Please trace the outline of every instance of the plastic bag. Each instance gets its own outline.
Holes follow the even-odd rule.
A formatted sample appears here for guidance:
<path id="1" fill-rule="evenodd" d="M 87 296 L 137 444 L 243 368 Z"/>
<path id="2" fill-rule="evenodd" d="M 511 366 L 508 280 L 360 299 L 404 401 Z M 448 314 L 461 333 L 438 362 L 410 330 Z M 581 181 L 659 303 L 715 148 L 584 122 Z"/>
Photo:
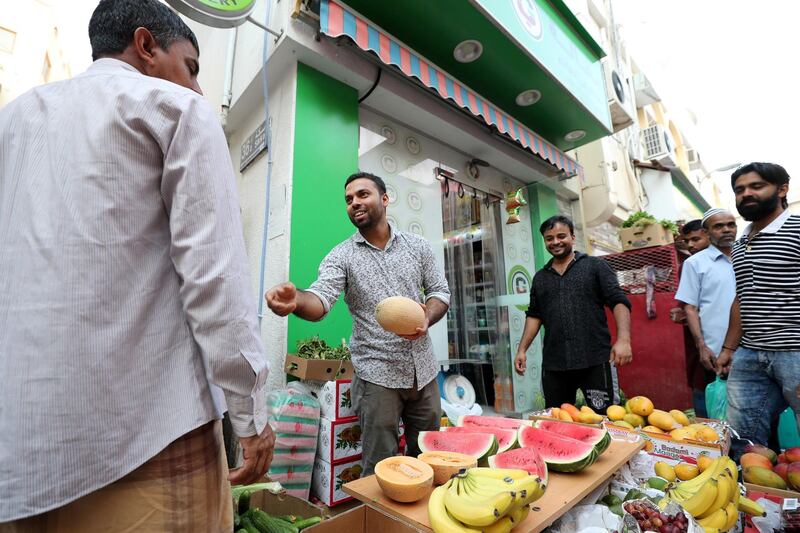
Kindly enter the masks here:
<path id="1" fill-rule="evenodd" d="M 709 419 L 727 420 L 727 383 L 718 376 L 715 381 L 709 384 L 706 388 L 705 394 L 706 408 Z"/>
<path id="2" fill-rule="evenodd" d="M 269 422 L 273 429 L 276 437 L 273 459 L 268 472 L 270 479 L 280 482 L 289 494 L 304 499 L 308 499 L 317 445 L 320 417 L 320 404 L 305 384 L 296 381 L 289 383 L 285 389 L 270 392 L 267 396 Z"/>

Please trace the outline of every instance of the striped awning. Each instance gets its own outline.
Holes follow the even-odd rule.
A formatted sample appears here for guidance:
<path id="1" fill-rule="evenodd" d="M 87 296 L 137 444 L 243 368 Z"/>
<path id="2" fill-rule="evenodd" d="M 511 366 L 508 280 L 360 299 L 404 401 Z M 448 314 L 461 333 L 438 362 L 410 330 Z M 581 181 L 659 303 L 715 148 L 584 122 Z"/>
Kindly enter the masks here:
<path id="1" fill-rule="evenodd" d="M 362 49 L 373 53 L 385 64 L 395 66 L 407 76 L 416 78 L 423 84 L 438 93 L 441 97 L 457 104 L 533 153 L 565 172 L 568 176 L 579 175 L 583 182 L 583 170 L 580 165 L 557 148 L 485 99 L 419 55 L 349 8 L 333 0 L 320 0 L 320 29 L 323 34 L 333 37 L 347 36 Z"/>

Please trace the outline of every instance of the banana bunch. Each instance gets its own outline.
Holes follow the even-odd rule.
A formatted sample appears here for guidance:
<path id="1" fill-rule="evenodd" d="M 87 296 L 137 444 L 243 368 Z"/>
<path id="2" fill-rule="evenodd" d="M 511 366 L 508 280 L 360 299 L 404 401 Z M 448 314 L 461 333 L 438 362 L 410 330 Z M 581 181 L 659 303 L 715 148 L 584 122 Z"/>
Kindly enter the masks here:
<path id="1" fill-rule="evenodd" d="M 507 533 L 524 520 L 530 511 L 530 504 L 542 496 L 546 486 L 538 476 L 534 476 L 523 470 L 483 468 L 478 467 L 465 470 L 434 490 L 429 498 L 428 511 L 431 527 L 435 533 L 461 533 L 474 532 L 495 533 Z"/>
<path id="2" fill-rule="evenodd" d="M 716 459 L 698 476 L 690 480 L 670 485 L 667 490 L 667 497 L 681 505 L 685 511 L 692 515 L 699 525 L 703 527 L 707 533 L 712 532 L 716 533 L 728 531 L 737 523 L 739 515 L 739 506 L 741 497 L 738 482 L 738 471 L 734 462 L 727 455 Z"/>

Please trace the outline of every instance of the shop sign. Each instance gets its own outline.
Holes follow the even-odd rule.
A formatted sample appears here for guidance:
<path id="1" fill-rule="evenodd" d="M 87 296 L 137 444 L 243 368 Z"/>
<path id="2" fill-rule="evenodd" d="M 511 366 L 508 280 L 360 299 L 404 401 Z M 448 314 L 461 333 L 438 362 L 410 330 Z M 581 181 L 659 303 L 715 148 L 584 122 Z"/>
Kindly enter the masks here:
<path id="1" fill-rule="evenodd" d="M 266 122 L 262 122 L 251 135 L 246 138 L 241 147 L 240 164 L 240 172 L 244 170 L 259 154 L 267 148 Z"/>
<path id="2" fill-rule="evenodd" d="M 557 80 L 603 124 L 610 125 L 610 118 L 602 68 L 598 57 L 547 0 L 513 0 L 505 2 L 499 2 L 495 0 L 473 0 L 493 23 L 498 26 L 524 51 L 546 71 Z"/>
<path id="3" fill-rule="evenodd" d="M 181 13 L 191 19 L 206 25 L 219 28 L 228 28 L 240 25 L 246 20 L 253 10 L 256 4 L 256 0 L 166 0 L 168 4 Z"/>

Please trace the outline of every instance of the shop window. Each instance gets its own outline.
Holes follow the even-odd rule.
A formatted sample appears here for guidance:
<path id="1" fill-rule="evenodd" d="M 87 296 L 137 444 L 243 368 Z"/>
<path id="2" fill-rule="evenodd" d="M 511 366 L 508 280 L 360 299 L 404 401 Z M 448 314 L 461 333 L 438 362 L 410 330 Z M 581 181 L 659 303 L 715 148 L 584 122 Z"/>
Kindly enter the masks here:
<path id="1" fill-rule="evenodd" d="M 4 52 L 13 53 L 16 37 L 16 32 L 10 30 L 6 28 L 0 27 L 0 51 Z"/>

